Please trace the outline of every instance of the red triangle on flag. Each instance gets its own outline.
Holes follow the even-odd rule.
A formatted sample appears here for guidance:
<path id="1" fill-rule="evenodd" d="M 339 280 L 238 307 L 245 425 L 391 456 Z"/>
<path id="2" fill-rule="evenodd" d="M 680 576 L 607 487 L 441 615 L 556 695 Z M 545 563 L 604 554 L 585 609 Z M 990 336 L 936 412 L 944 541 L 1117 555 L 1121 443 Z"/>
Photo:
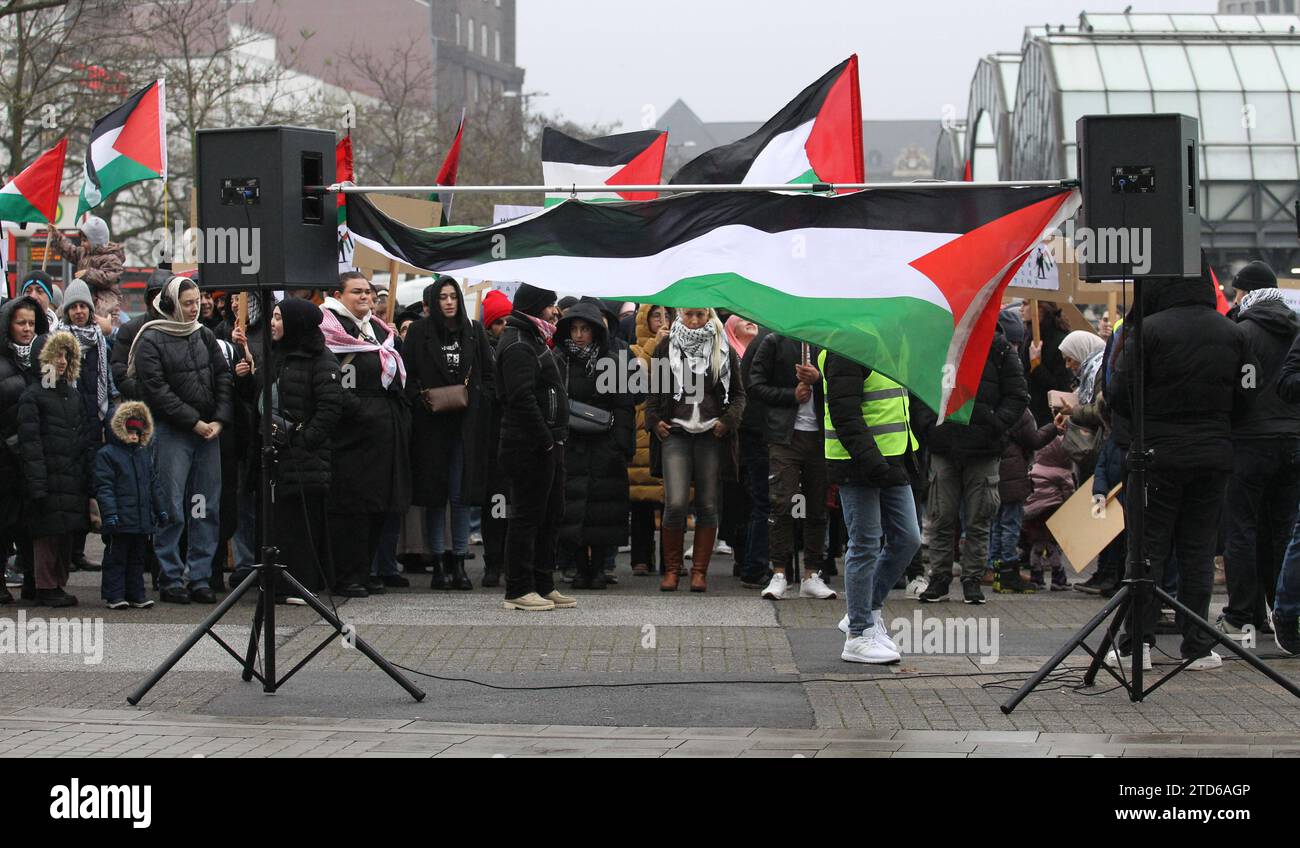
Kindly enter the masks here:
<path id="1" fill-rule="evenodd" d="M 611 186 L 624 185 L 660 185 L 664 157 L 666 149 L 667 132 L 662 132 L 651 144 L 607 180 L 604 183 Z M 640 201 L 657 199 L 658 192 L 618 192 L 621 198 L 631 201 Z"/>
<path id="2" fill-rule="evenodd" d="M 146 168 L 161 175 L 165 169 L 162 145 L 162 112 L 159 96 L 159 85 L 155 82 L 142 96 L 128 117 L 119 136 L 113 146 L 118 152 Z"/>
<path id="3" fill-rule="evenodd" d="M 353 148 L 350 134 L 345 136 L 336 144 L 336 181 L 340 183 L 354 181 L 353 160 Z M 337 200 L 338 206 L 342 207 L 346 205 L 346 194 L 339 192 Z"/>
<path id="4" fill-rule="evenodd" d="M 818 178 L 827 183 L 860 183 L 865 181 L 865 166 L 863 148 L 861 108 L 858 74 L 858 57 L 854 54 L 837 80 L 833 83 L 820 108 L 805 147 L 807 158 Z"/>
<path id="5" fill-rule="evenodd" d="M 975 396 L 985 363 L 983 358 L 967 357 L 966 351 L 987 350 L 994 332 L 1003 290 L 1032 251 L 1036 239 L 1046 228 L 1061 207 L 1070 197 L 1070 193 L 1062 193 L 1017 210 L 970 231 L 909 264 L 933 281 L 948 301 L 956 329 L 961 330 L 964 321 L 969 327 L 957 369 L 956 382 L 943 415 L 949 415 Z M 1023 254 L 1003 275 L 992 292 L 984 290 L 1010 257 Z M 982 304 L 981 314 L 972 322 L 968 320 L 968 310 Z"/>
<path id="6" fill-rule="evenodd" d="M 13 182 L 26 201 L 44 215 L 48 223 L 54 224 L 56 219 L 68 138 L 64 137 L 54 148 L 45 152 L 14 178 Z"/>

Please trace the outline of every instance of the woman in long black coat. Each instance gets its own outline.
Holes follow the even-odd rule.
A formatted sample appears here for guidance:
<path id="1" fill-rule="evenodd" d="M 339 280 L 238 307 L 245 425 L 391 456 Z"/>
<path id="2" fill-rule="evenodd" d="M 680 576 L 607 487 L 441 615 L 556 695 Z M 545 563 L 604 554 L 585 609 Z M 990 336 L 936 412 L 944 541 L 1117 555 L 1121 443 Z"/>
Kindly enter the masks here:
<path id="1" fill-rule="evenodd" d="M 309 301 L 288 297 L 274 308 L 271 327 L 273 340 L 271 363 L 274 409 L 289 430 L 287 447 L 279 447 L 277 458 L 273 534 L 289 573 L 312 592 L 319 592 L 334 584 L 334 569 L 328 541 L 328 498 L 331 480 L 331 440 L 342 411 L 342 393 L 338 359 L 325 348 L 324 338 L 319 328 L 323 313 Z M 283 589 L 278 600 L 292 599 L 296 593 Z M 256 377 L 259 404 L 263 371 L 259 370 Z"/>
<path id="2" fill-rule="evenodd" d="M 558 542 L 562 557 L 575 563 L 577 574 L 572 585 L 574 589 L 603 589 L 606 584 L 604 565 L 608 551 L 628 542 L 630 504 L 627 467 L 635 453 L 635 401 L 625 380 L 618 377 L 620 365 L 625 369 L 638 360 L 626 355 L 622 364 L 610 351 L 607 326 L 599 308 L 591 302 L 581 302 L 571 307 L 557 325 L 553 355 L 570 400 L 570 428 L 565 450 L 565 509 Z M 613 427 L 596 434 L 584 434 L 574 425 L 573 402 L 583 403 L 611 414 Z"/>
<path id="3" fill-rule="evenodd" d="M 423 293 L 428 315 L 412 324 L 403 347 L 408 373 L 407 390 L 412 406 L 412 431 L 411 454 L 413 503 L 427 507 L 429 545 L 436 561 L 430 587 L 464 590 L 473 589 L 463 565 L 468 555 L 471 506 L 483 503 L 488 455 L 496 446 L 488 443 L 490 401 L 493 391 L 493 358 L 483 326 L 469 320 L 461 290 L 453 278 L 440 276 Z M 468 386 L 468 407 L 459 411 L 432 413 L 425 399 L 426 390 L 461 385 Z M 448 551 L 445 528 L 448 503 L 451 509 L 451 539 Z"/>
<path id="4" fill-rule="evenodd" d="M 39 365 L 34 358 L 35 340 L 49 331 L 48 319 L 38 301 L 30 297 L 21 297 L 5 302 L 0 308 L 0 480 L 5 481 L 0 487 L 0 550 L 6 550 L 6 541 L 15 547 L 24 576 L 22 595 L 25 600 L 35 600 L 35 588 L 30 537 L 22 521 L 23 502 L 22 465 L 18 442 L 18 405 L 23 392 L 39 375 Z M 12 597 L 4 586 L 0 584 L 0 606 L 12 602 Z"/>

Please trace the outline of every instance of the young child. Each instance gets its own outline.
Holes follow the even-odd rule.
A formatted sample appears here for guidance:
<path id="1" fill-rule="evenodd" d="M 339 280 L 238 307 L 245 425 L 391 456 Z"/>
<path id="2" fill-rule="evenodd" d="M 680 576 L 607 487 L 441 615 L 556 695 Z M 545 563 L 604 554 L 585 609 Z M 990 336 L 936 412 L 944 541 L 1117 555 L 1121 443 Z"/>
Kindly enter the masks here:
<path id="1" fill-rule="evenodd" d="M 151 535 L 166 519 L 158 486 L 154 484 L 152 459 L 147 447 L 153 433 L 153 422 L 148 406 L 139 402 L 127 402 L 118 407 L 111 419 L 109 440 L 98 452 L 95 463 L 95 489 L 102 518 L 106 549 L 103 565 L 101 594 L 109 609 L 137 608 L 144 609 L 152 607 L 154 602 L 146 597 L 143 575 L 148 556 Z"/>
<path id="2" fill-rule="evenodd" d="M 1075 491 L 1071 462 L 1062 446 L 1062 438 L 1058 437 L 1036 453 L 1030 475 L 1033 485 L 1033 492 L 1025 503 L 1024 516 L 1024 531 L 1030 547 L 1029 563 L 1032 583 L 1037 587 L 1044 587 L 1044 572 L 1050 572 L 1052 591 L 1070 589 L 1062 562 L 1062 551 L 1045 523 L 1051 516 Z"/>
<path id="3" fill-rule="evenodd" d="M 1000 509 L 991 528 L 989 548 L 989 568 L 995 572 L 993 592 L 1004 594 L 1029 593 L 1035 591 L 1036 586 L 1024 582 L 1020 572 L 1021 564 L 1019 545 L 1026 503 L 1035 489 L 1029 473 L 1034 452 L 1049 445 L 1060 433 L 1054 422 L 1038 428 L 1031 412 L 1027 408 L 1018 423 L 1009 431 L 1009 439 L 1000 463 L 999 474 Z"/>
<path id="4" fill-rule="evenodd" d="M 39 377 L 23 391 L 18 408 L 18 440 L 31 514 L 29 529 L 32 536 L 37 605 L 66 608 L 77 604 L 76 597 L 65 592 L 71 562 L 73 534 L 86 532 L 90 525 L 91 452 L 86 449 L 86 415 L 82 398 L 75 387 L 80 371 L 81 356 L 77 339 L 65 331 L 51 334 L 44 339 L 38 355 Z"/>

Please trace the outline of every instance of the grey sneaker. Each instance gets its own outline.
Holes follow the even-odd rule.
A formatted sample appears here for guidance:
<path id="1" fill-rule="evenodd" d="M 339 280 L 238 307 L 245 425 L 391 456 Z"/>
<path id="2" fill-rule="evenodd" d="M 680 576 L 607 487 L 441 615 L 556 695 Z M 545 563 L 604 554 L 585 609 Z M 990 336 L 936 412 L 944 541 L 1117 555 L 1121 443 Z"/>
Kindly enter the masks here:
<path id="1" fill-rule="evenodd" d="M 1246 634 L 1244 628 L 1234 625 L 1226 619 L 1225 615 L 1221 613 L 1216 620 L 1216 628 L 1230 639 L 1237 641 L 1242 641 Z"/>
<path id="2" fill-rule="evenodd" d="M 509 610 L 536 611 L 548 611 L 556 609 L 556 605 L 553 601 L 543 598 L 534 591 L 517 598 L 507 599 L 503 602 L 503 608 Z"/>

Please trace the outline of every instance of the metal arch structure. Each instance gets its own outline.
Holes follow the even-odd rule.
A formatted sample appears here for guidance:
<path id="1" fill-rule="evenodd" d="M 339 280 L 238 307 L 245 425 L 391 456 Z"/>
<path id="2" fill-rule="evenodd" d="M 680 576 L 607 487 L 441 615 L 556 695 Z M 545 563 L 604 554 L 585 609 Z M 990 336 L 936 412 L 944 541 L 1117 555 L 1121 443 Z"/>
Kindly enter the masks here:
<path id="1" fill-rule="evenodd" d="M 934 179 L 948 181 L 959 181 L 965 179 L 966 121 L 956 121 L 942 126 L 936 145 L 934 160 Z"/>
<path id="2" fill-rule="evenodd" d="M 1048 42 L 1026 35 L 1011 122 L 1012 141 L 1009 173 L 1024 178 L 1028 174 L 1052 174 L 1054 178 L 1063 178 L 1067 171 L 1064 159 L 1064 138 L 1060 94 Z"/>
<path id="3" fill-rule="evenodd" d="M 1008 75 L 1019 74 L 1022 56 L 1015 53 L 993 53 L 979 60 L 971 83 L 967 109 L 968 125 L 965 147 L 965 158 L 971 162 L 973 179 L 1011 179 L 1011 165 L 1013 132 L 1014 94 L 1008 98 L 1008 90 L 1014 93 L 1017 88 L 1015 84 L 1008 86 Z M 996 160 L 996 174 L 985 173 L 976 150 L 982 145 L 983 127 L 987 126 L 992 139 Z"/>

